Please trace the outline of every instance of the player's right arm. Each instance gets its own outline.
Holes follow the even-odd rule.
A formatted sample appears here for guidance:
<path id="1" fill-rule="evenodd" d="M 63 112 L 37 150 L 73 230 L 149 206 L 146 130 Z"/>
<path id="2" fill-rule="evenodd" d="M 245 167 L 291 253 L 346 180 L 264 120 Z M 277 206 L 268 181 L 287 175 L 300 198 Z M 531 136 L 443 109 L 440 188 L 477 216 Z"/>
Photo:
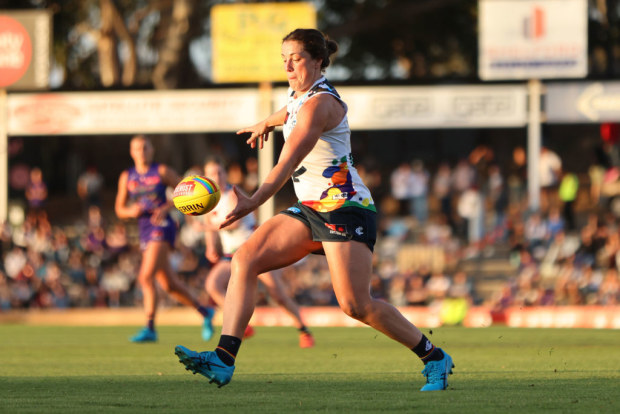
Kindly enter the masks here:
<path id="1" fill-rule="evenodd" d="M 123 171 L 119 178 L 117 194 L 115 202 L 115 212 L 118 217 L 122 219 L 135 218 L 139 216 L 141 212 L 141 209 L 139 205 L 135 203 L 127 206 L 128 195 L 127 186 L 128 175 L 128 171 Z"/>
<path id="2" fill-rule="evenodd" d="M 260 122 L 254 125 L 237 131 L 236 134 L 251 133 L 251 136 L 246 141 L 252 148 L 256 148 L 256 142 L 259 138 L 259 148 L 262 149 L 264 142 L 268 140 L 268 134 L 274 130 L 276 126 L 280 126 L 283 125 L 286 119 L 287 107 L 285 106 L 279 110 Z"/>

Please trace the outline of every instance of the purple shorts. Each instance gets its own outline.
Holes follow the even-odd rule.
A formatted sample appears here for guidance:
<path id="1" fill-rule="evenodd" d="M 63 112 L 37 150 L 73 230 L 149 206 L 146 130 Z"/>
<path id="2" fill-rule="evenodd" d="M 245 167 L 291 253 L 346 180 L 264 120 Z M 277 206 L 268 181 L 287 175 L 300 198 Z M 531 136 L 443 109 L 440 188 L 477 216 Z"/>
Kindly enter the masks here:
<path id="1" fill-rule="evenodd" d="M 140 244 L 141 250 L 145 250 L 149 242 L 154 241 L 165 241 L 169 243 L 172 248 L 174 245 L 176 234 L 176 224 L 170 217 L 166 217 L 162 224 L 157 226 L 152 224 L 149 217 L 143 217 L 138 220 Z"/>

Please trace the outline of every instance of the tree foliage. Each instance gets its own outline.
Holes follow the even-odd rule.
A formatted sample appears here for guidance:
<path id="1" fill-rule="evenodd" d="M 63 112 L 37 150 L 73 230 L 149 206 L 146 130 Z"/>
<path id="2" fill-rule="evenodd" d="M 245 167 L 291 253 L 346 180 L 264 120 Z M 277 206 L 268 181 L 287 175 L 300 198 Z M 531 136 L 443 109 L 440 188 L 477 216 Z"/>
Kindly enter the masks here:
<path id="1" fill-rule="evenodd" d="M 198 58 L 190 52 L 192 43 L 200 40 L 202 45 L 209 43 L 210 11 L 212 5 L 226 1 L 174 0 L 0 0 L 0 9 L 47 8 L 54 12 L 54 62 L 64 81 L 56 87 L 63 90 L 114 88 L 154 88 L 161 89 L 203 87 L 211 82 L 208 73 L 198 70 Z M 341 50 L 335 62 L 343 81 L 358 82 L 366 81 L 424 83 L 451 81 L 477 82 L 477 0 L 340 0 L 336 1 L 316 0 L 319 28 L 341 43 Z M 620 0 L 590 0 L 589 5 L 589 28 L 590 78 L 617 78 L 620 74 Z"/>

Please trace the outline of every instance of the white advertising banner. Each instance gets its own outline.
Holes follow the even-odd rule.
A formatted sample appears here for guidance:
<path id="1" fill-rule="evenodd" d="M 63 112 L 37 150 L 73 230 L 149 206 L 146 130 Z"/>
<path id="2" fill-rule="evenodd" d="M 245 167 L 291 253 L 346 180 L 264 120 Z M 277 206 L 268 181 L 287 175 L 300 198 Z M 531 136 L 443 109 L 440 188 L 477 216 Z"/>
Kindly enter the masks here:
<path id="1" fill-rule="evenodd" d="M 546 85 L 546 118 L 548 123 L 587 123 L 620 122 L 620 81 L 607 81 L 605 82 L 574 82 L 551 84 Z"/>
<path id="2" fill-rule="evenodd" d="M 479 0 L 479 77 L 484 80 L 578 78 L 587 76 L 587 24 L 587 0 Z"/>
<path id="3" fill-rule="evenodd" d="M 8 95 L 8 135 L 71 135 L 94 134 L 171 133 L 207 132 L 230 132 L 259 121 L 259 91 L 250 89 L 200 91 L 157 91 L 15 94 Z M 349 108 L 349 124 L 354 129 L 378 130 L 383 129 L 486 127 L 523 127 L 526 122 L 526 89 L 524 85 L 505 86 L 485 85 L 479 86 L 406 87 L 343 87 L 338 89 Z M 286 88 L 275 88 L 276 109 L 286 104 Z"/>
<path id="4" fill-rule="evenodd" d="M 527 97 L 525 85 L 503 86 L 484 85 L 480 86 L 400 87 L 338 87 L 338 91 L 349 108 L 348 114 L 349 124 L 352 129 L 366 130 L 432 128 L 501 127 L 524 127 L 527 121 Z M 283 87 L 275 90 L 279 108 L 286 104 L 286 91 Z"/>
<path id="5" fill-rule="evenodd" d="M 239 128 L 258 122 L 259 95 L 257 90 L 249 89 L 229 89 L 223 90 L 103 92 L 30 94 L 9 94 L 8 99 L 8 135 L 55 135 L 104 134 L 217 132 L 233 131 Z"/>

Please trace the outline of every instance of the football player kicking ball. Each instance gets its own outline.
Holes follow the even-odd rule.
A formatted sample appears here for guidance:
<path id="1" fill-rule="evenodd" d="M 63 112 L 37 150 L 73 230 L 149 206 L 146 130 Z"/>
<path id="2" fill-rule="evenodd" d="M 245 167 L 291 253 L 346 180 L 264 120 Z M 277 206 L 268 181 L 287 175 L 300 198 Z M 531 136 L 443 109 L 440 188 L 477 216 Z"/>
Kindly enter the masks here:
<path id="1" fill-rule="evenodd" d="M 312 253 L 325 253 L 332 280 L 332 285 L 340 307 L 347 315 L 370 326 L 412 350 L 426 364 L 422 374 L 427 378 L 422 391 L 444 390 L 448 385 L 447 378 L 453 367 L 452 357 L 433 344 L 393 306 L 370 296 L 373 251 L 376 238 L 376 210 L 368 188 L 364 185 L 353 164 L 346 105 L 322 73 L 330 62 L 330 55 L 337 51 L 338 45 L 316 29 L 297 29 L 284 38 L 281 50 L 289 86 L 287 105 L 257 124 L 237 132 L 251 134 L 247 141 L 252 147 L 261 146 L 276 126 L 282 125 L 285 139 L 278 161 L 254 194 L 248 198 L 236 189 L 237 203 L 220 227 L 225 228 L 256 209 L 274 195 L 292 176 L 298 203 L 263 223 L 235 253 L 231 265 L 232 273 L 225 299 L 222 335 L 214 352 L 196 352 L 179 345 L 174 351 L 187 369 L 205 376 L 221 387 L 231 381 L 235 367 L 235 360 L 241 344 L 243 333 L 253 313 L 258 274 L 287 266 Z"/>
<path id="2" fill-rule="evenodd" d="M 211 298 L 218 306 L 223 307 L 227 288 L 231 274 L 231 259 L 233 254 L 249 237 L 253 232 L 256 226 L 256 220 L 253 214 L 249 214 L 224 229 L 219 230 L 219 226 L 225 219 L 226 215 L 234 206 L 236 202 L 236 196 L 227 181 L 227 173 L 222 163 L 216 159 L 210 159 L 205 163 L 204 170 L 205 176 L 215 181 L 221 190 L 221 198 L 215 209 L 205 215 L 205 230 L 206 256 L 214 265 L 205 280 L 205 288 Z M 298 305 L 287 295 L 281 276 L 281 270 L 277 269 L 262 274 L 257 277 L 266 287 L 270 296 L 291 316 L 299 332 L 299 347 L 304 348 L 310 348 L 314 346 L 314 338 L 303 322 Z M 253 326 L 247 325 L 243 338 L 250 338 L 254 333 Z"/>

